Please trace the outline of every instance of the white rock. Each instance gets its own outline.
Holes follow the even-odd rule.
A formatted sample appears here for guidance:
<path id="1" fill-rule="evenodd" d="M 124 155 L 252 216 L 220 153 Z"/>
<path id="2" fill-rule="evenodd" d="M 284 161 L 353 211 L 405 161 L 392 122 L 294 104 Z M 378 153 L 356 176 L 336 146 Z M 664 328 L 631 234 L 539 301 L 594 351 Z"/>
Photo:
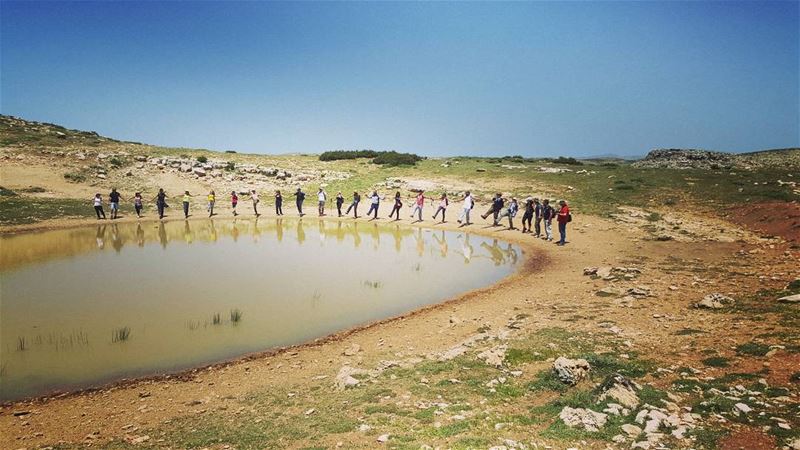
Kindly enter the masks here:
<path id="1" fill-rule="evenodd" d="M 507 349 L 507 345 L 499 345 L 478 354 L 476 358 L 483 360 L 486 364 L 497 367 L 501 367 L 504 363 L 505 356 Z"/>
<path id="2" fill-rule="evenodd" d="M 784 303 L 796 303 L 800 302 L 800 294 L 794 294 L 796 295 L 792 295 L 779 298 L 778 301 Z"/>
<path id="3" fill-rule="evenodd" d="M 744 413 L 748 413 L 752 411 L 752 408 L 747 405 L 748 404 L 740 403 L 736 403 L 735 406 L 736 409 Z"/>
<path id="4" fill-rule="evenodd" d="M 642 430 L 641 428 L 635 425 L 631 424 L 625 424 L 621 426 L 622 431 L 632 438 L 634 438 L 641 434 Z"/>
<path id="5" fill-rule="evenodd" d="M 380 435 L 377 439 L 377 442 L 384 443 L 388 441 L 390 437 L 390 435 L 388 434 L 382 434 L 384 435 Z"/>
<path id="6" fill-rule="evenodd" d="M 354 343 L 353 344 L 347 347 L 342 353 L 346 356 L 353 356 L 360 352 L 361 348 L 360 344 Z"/>
<path id="7" fill-rule="evenodd" d="M 569 359 L 562 356 L 562 357 L 557 358 L 553 365 L 553 369 L 560 381 L 566 384 L 575 385 L 584 378 L 585 378 L 590 369 L 589 363 L 584 359 Z"/>
<path id="8" fill-rule="evenodd" d="M 592 432 L 596 432 L 606 424 L 607 420 L 607 415 L 602 413 L 597 412 L 590 409 L 578 408 L 564 407 L 559 415 L 560 419 L 569 427 L 581 427 L 587 431 Z"/>

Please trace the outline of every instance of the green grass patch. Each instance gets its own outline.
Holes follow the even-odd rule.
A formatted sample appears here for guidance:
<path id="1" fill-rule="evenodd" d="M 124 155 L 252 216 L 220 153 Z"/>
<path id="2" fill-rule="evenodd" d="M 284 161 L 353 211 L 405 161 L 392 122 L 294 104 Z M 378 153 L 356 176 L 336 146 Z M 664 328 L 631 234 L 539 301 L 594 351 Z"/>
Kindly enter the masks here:
<path id="1" fill-rule="evenodd" d="M 706 358 L 701 361 L 705 366 L 712 367 L 729 367 L 729 359 L 724 357 L 716 356 L 712 357 Z"/>
<path id="2" fill-rule="evenodd" d="M 95 217 L 95 213 L 91 204 L 87 200 L 40 198 L 16 196 L 10 197 L 0 197 L 0 225 L 17 225 L 34 223 L 49 219 L 67 217 Z"/>
<path id="3" fill-rule="evenodd" d="M 765 356 L 770 349 L 768 345 L 752 342 L 747 342 L 749 343 L 742 344 L 736 347 L 737 353 L 741 355 L 758 356 Z"/>

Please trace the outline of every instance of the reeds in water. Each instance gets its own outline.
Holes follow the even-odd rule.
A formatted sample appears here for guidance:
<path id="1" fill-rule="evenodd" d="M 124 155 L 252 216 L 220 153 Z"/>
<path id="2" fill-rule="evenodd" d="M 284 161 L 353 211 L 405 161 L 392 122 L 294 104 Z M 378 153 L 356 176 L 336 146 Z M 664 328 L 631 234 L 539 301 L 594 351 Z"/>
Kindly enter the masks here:
<path id="1" fill-rule="evenodd" d="M 230 321 L 235 324 L 241 321 L 242 316 L 242 312 L 238 309 L 234 309 L 230 311 Z"/>
<path id="2" fill-rule="evenodd" d="M 130 328 L 126 326 L 112 331 L 112 343 L 123 342 L 128 340 L 130 336 Z"/>
<path id="3" fill-rule="evenodd" d="M 215 313 L 212 317 L 212 323 L 213 325 L 217 325 L 221 324 L 221 317 L 220 313 Z"/>

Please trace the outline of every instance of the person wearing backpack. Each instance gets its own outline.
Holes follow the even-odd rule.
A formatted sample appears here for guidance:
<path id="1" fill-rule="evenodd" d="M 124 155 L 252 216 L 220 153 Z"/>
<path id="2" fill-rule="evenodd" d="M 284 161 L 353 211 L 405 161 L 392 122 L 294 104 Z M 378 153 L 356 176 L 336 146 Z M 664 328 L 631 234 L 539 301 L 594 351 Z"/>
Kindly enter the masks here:
<path id="1" fill-rule="evenodd" d="M 467 191 L 462 201 L 463 201 L 462 212 L 458 219 L 458 223 L 463 224 L 460 226 L 465 226 L 470 225 L 470 221 L 469 216 L 471 211 L 474 206 L 474 199 L 470 192 L 471 191 Z M 463 223 L 461 221 L 467 219 Z"/>
<path id="2" fill-rule="evenodd" d="M 560 238 L 558 245 L 563 246 L 566 242 L 566 229 L 567 223 L 571 221 L 571 216 L 569 208 L 565 200 L 559 201 L 560 209 L 558 213 L 557 220 L 559 228 Z"/>
<path id="3" fill-rule="evenodd" d="M 535 228 L 535 236 L 540 238 L 541 232 L 541 225 L 543 208 L 538 198 L 534 198 L 534 206 Z M 531 231 L 529 226 L 529 232 Z"/>
<path id="4" fill-rule="evenodd" d="M 548 241 L 552 241 L 552 220 L 555 214 L 555 210 L 553 208 L 549 203 L 549 199 L 544 199 L 542 207 L 542 218 L 544 223 L 545 235 L 544 239 Z"/>
<path id="5" fill-rule="evenodd" d="M 485 214 L 481 215 L 482 219 L 486 219 L 489 215 L 493 215 L 493 222 L 496 226 L 498 219 L 498 217 L 503 208 L 505 204 L 505 199 L 503 198 L 501 193 L 497 193 L 492 201 L 490 208 Z"/>
<path id="6" fill-rule="evenodd" d="M 305 198 L 305 193 L 298 187 L 296 193 L 295 191 L 294 195 L 296 198 L 296 205 L 299 215 L 302 217 L 304 214 L 302 210 L 302 206 Z"/>

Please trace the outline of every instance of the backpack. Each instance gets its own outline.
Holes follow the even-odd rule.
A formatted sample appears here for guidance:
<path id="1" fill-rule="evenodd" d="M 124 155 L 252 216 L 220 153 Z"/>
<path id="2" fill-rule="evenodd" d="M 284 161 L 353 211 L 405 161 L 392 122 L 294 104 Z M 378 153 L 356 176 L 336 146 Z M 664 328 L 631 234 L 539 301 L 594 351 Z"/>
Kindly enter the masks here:
<path id="1" fill-rule="evenodd" d="M 572 221 L 572 217 L 571 213 L 568 213 L 567 216 L 567 222 L 571 222 Z"/>

